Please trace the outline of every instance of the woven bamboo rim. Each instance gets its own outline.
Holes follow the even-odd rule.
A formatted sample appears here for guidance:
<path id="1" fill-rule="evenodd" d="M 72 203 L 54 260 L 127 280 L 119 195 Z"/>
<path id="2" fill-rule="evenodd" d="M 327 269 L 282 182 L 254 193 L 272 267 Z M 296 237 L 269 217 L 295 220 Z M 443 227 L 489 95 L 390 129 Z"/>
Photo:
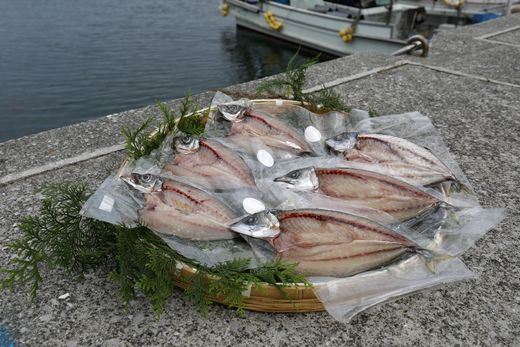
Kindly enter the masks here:
<path id="1" fill-rule="evenodd" d="M 280 313 L 285 312 L 316 312 L 325 310 L 323 305 L 317 298 L 312 288 L 300 283 L 285 287 L 281 289 L 266 283 L 258 286 L 252 285 L 248 293 L 244 293 L 244 309 L 260 312 L 276 312 Z M 194 276 L 197 270 L 191 267 L 183 265 L 178 275 L 173 275 L 175 285 L 185 290 L 190 283 L 190 277 Z M 221 304 L 228 304 L 223 297 L 211 297 L 208 299 Z M 218 281 L 218 278 L 208 278 L 208 281 Z"/>
<path id="2" fill-rule="evenodd" d="M 260 312 L 277 312 L 281 313 L 294 312 L 316 312 L 325 310 L 323 305 L 316 296 L 312 287 L 305 286 L 303 283 L 295 283 L 294 285 L 281 288 L 266 283 L 259 285 L 252 285 L 250 289 L 244 296 L 244 309 Z M 185 290 L 190 283 L 190 278 L 196 274 L 197 270 L 184 264 L 179 264 L 181 273 L 173 275 L 175 285 Z M 294 105 L 301 105 L 300 102 L 293 100 L 271 99 L 255 99 L 251 101 L 255 104 L 261 104 L 278 103 Z M 209 300 L 222 304 L 228 304 L 223 297 L 210 297 Z M 129 162 L 125 159 L 119 171 L 119 177 Z M 207 111 L 208 107 L 186 116 Z M 208 278 L 208 281 L 218 281 L 218 278 Z"/>

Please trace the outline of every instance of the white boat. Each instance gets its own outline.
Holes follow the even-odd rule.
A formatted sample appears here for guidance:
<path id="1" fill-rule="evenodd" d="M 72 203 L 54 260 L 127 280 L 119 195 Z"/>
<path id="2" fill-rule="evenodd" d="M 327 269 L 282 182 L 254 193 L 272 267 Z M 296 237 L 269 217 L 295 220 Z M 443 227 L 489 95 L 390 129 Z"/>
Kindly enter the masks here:
<path id="1" fill-rule="evenodd" d="M 327 7 L 321 7 L 320 1 L 291 0 L 291 6 L 272 1 L 260 1 L 255 4 L 241 0 L 226 0 L 221 7 L 221 11 L 225 15 L 226 9 L 235 16 L 237 25 L 288 41 L 339 56 L 362 52 L 373 51 L 389 54 L 403 47 L 411 33 L 407 23 L 413 19 L 420 7 L 411 5 L 402 4 L 394 5 L 391 13 L 383 6 L 368 8 L 358 8 L 333 4 L 336 11 L 329 12 Z"/>
<path id="2" fill-rule="evenodd" d="M 482 12 L 482 7 L 497 8 L 496 3 L 491 5 L 483 4 L 459 5 L 462 0 L 333 0 L 326 1 L 318 0 L 263 0 L 222 0 L 221 12 L 224 16 L 230 13 L 236 16 L 236 25 L 268 35 L 335 55 L 340 56 L 361 52 L 374 52 L 390 54 L 404 47 L 411 36 L 420 33 L 426 36 L 432 33 L 434 28 L 443 23 L 459 24 L 467 16 Z M 472 1 L 506 1 L 504 0 L 468 0 Z M 469 12 L 465 12 L 464 7 L 469 8 Z"/>

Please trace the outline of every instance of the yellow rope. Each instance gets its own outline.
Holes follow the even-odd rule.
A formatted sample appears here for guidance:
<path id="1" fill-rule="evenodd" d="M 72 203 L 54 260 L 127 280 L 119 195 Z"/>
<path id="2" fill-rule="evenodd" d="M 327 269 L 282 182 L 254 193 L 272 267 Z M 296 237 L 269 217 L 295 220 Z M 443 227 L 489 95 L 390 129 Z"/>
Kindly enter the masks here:
<path id="1" fill-rule="evenodd" d="M 276 19 L 272 12 L 270 11 L 268 11 L 264 13 L 264 18 L 267 23 L 269 26 L 271 28 L 278 31 L 282 29 L 283 25 L 283 23 Z"/>
<path id="2" fill-rule="evenodd" d="M 355 31 L 353 27 L 352 26 L 347 28 L 342 29 L 339 31 L 339 35 L 344 42 L 347 43 L 352 41 L 354 32 Z"/>
<path id="3" fill-rule="evenodd" d="M 220 6 L 220 14 L 225 17 L 226 16 L 228 15 L 229 11 L 229 4 L 227 2 L 223 1 Z"/>

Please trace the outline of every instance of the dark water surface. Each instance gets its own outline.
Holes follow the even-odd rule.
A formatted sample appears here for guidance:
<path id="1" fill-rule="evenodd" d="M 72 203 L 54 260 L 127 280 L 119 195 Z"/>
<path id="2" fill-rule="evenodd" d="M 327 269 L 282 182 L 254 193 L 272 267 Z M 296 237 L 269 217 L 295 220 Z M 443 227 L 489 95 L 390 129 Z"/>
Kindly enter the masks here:
<path id="1" fill-rule="evenodd" d="M 254 79 L 282 71 L 297 47 L 248 31 L 236 29 L 233 16 L 221 17 L 218 10 L 219 1 L 215 0 L 25 0 L 0 0 L 0 142 L 36 132 L 103 116 L 117 112 L 183 96 L 188 89 L 195 93 Z M 316 53 L 302 52 L 302 59 Z"/>

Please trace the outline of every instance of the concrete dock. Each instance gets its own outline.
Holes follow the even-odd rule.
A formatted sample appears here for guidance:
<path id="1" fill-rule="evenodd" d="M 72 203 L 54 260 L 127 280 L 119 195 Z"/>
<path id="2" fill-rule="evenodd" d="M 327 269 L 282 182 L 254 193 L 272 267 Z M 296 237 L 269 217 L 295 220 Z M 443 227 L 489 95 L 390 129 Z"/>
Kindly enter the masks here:
<path id="1" fill-rule="evenodd" d="M 91 274 L 82 282 L 77 282 L 60 270 L 44 271 L 45 279 L 35 303 L 29 307 L 26 291 L 0 292 L 0 324 L 11 331 L 19 345 L 36 346 L 154 346 L 158 345 L 189 346 L 343 346 L 347 345 L 504 346 L 520 346 L 520 14 L 496 20 L 439 34 L 433 40 L 428 58 L 406 56 L 396 57 L 368 54 L 349 56 L 314 66 L 309 73 L 308 89 L 326 84 L 342 95 L 350 106 L 363 109 L 372 108 L 381 114 L 388 114 L 418 111 L 430 117 L 473 186 L 483 207 L 507 207 L 507 219 L 464 254 L 463 259 L 478 278 L 415 294 L 365 311 L 348 324 L 337 323 L 326 313 L 290 314 L 267 314 L 246 312 L 243 317 L 220 305 L 213 305 L 206 320 L 184 299 L 182 291 L 176 290 L 160 319 L 156 319 L 149 304 L 143 299 L 134 300 L 126 314 L 114 283 L 108 278 L 106 268 Z M 136 125 L 152 114 L 158 114 L 156 107 L 146 107 L 10 141 L 0 144 L 0 267 L 5 267 L 11 255 L 6 251 L 5 244 L 20 237 L 15 223 L 21 216 L 37 212 L 40 201 L 34 190 L 48 183 L 72 180 L 86 182 L 93 188 L 100 184 L 110 170 L 116 170 L 123 158 L 121 128 L 123 124 Z M 259 80 L 227 88 L 222 91 L 253 91 Z M 195 96 L 201 106 L 210 102 L 213 93 L 208 92 Z M 62 301 L 57 297 L 69 292 L 71 297 Z M 172 100 L 170 105 L 177 106 L 180 100 Z"/>

